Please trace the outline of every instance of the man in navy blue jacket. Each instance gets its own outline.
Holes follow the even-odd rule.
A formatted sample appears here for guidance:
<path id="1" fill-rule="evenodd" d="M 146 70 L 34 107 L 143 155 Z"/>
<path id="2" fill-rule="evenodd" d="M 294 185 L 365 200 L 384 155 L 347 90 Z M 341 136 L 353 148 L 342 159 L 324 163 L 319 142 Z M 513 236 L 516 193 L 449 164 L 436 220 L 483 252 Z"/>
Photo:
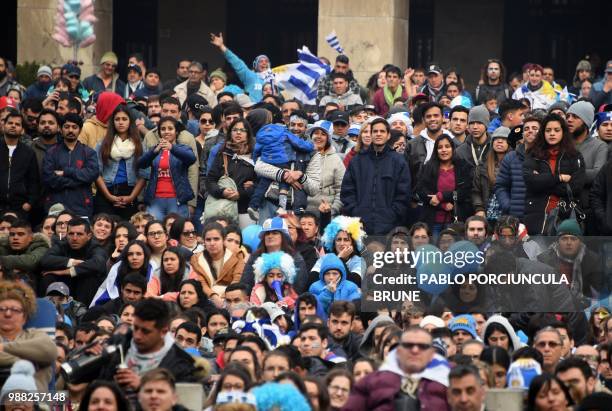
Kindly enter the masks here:
<path id="1" fill-rule="evenodd" d="M 404 156 L 392 150 L 387 144 L 390 137 L 390 127 L 384 119 L 380 118 L 372 121 L 371 125 L 372 143 L 368 149 L 357 154 L 350 163 L 344 176 L 341 188 L 341 199 L 343 206 L 343 214 L 349 216 L 360 217 L 366 232 L 370 235 L 385 235 L 396 226 L 402 224 L 405 219 L 408 205 L 411 197 L 411 178 L 409 168 Z"/>
<path id="2" fill-rule="evenodd" d="M 48 189 L 48 194 L 43 198 L 46 212 L 53 204 L 60 203 L 77 215 L 85 217 L 91 217 L 93 212 L 93 203 L 91 185 L 99 175 L 98 162 L 96 152 L 92 149 L 78 141 L 78 137 L 82 128 L 82 120 L 77 114 L 69 113 L 64 118 L 61 131 L 63 136 L 63 141 L 48 149 L 43 160 L 42 180 Z"/>

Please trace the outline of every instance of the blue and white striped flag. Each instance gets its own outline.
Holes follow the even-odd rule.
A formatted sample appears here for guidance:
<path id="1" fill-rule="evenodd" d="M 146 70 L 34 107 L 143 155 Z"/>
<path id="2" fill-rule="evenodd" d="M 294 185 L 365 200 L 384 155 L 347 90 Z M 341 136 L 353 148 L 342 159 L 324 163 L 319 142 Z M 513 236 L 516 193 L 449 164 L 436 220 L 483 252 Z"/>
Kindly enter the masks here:
<path id="1" fill-rule="evenodd" d="M 328 35 L 326 36 L 326 40 L 330 47 L 331 47 L 336 50 L 339 54 L 343 54 L 345 50 L 341 47 L 340 42 L 334 30 Z"/>
<path id="2" fill-rule="evenodd" d="M 331 67 L 320 61 L 319 58 L 312 54 L 305 45 L 302 48 L 297 50 L 298 56 L 298 63 L 289 64 L 274 68 L 275 82 L 278 87 L 302 102 L 304 104 L 316 104 L 317 90 L 317 85 L 320 78 L 325 76 L 331 72 Z"/>

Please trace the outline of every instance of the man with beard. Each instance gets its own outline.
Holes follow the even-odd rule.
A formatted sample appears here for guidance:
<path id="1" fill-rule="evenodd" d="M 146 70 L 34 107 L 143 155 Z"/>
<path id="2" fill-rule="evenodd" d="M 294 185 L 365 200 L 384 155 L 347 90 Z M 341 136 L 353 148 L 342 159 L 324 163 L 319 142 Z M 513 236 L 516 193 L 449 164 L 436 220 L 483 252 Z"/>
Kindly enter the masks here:
<path id="1" fill-rule="evenodd" d="M 0 56 L 0 96 L 6 96 L 9 90 L 10 89 L 15 86 L 20 87 L 20 85 L 9 76 L 7 72 L 7 62 L 4 57 Z"/>
<path id="2" fill-rule="evenodd" d="M 61 135 L 59 132 L 59 127 L 60 119 L 58 115 L 55 111 L 48 109 L 43 109 L 40 114 L 38 124 L 38 134 L 39 136 L 34 139 L 31 146 L 34 152 L 39 173 L 39 181 L 42 181 L 42 166 L 44 157 L 48 149 L 61 141 Z M 44 208 L 39 204 L 35 205 L 34 217 L 35 216 L 41 217 L 42 209 Z M 40 197 L 45 198 L 47 191 L 46 185 L 41 185 Z"/>
<path id="3" fill-rule="evenodd" d="M 99 174 L 98 164 L 96 152 L 92 149 L 78 141 L 78 136 L 81 131 L 83 122 L 78 115 L 70 113 L 65 116 L 62 126 L 63 141 L 48 149 L 44 157 L 42 169 L 42 181 L 49 189 L 49 193 L 43 198 L 46 212 L 54 203 L 60 203 L 80 216 L 92 217 L 93 206 L 91 186 Z"/>
<path id="4" fill-rule="evenodd" d="M 37 74 L 37 81 L 28 87 L 25 92 L 23 96 L 24 100 L 30 98 L 38 99 L 42 100 L 47 97 L 47 93 L 51 85 L 52 70 L 49 66 L 43 65 L 38 69 Z"/>
<path id="5" fill-rule="evenodd" d="M 496 96 L 499 105 L 505 100 L 510 98 L 511 90 L 505 82 L 505 68 L 501 61 L 494 59 L 489 59 L 486 63 L 481 72 L 481 83 L 476 88 L 474 94 L 476 104 L 484 104 L 486 98 L 491 95 Z"/>
<path id="6" fill-rule="evenodd" d="M 589 130 L 594 121 L 594 108 L 591 103 L 584 101 L 580 101 L 572 105 L 566 113 L 568 128 L 574 139 L 577 149 L 582 155 L 584 159 L 586 171 L 585 185 L 580 199 L 581 209 L 587 214 L 587 235 L 599 234 L 590 208 L 588 195 L 596 176 L 607 161 L 607 144 L 601 140 L 590 135 Z"/>
<path id="7" fill-rule="evenodd" d="M 24 127 L 25 133 L 22 139 L 26 144 L 30 145 L 32 140 L 37 134 L 38 120 L 39 116 L 43 109 L 42 100 L 34 98 L 29 99 L 24 99 L 20 105 L 21 111 L 24 117 Z"/>
<path id="8" fill-rule="evenodd" d="M 437 103 L 429 102 L 419 107 L 421 111 L 425 124 L 426 128 L 422 130 L 418 136 L 408 142 L 405 154 L 410 165 L 413 177 L 417 175 L 421 165 L 428 161 L 432 156 L 435 140 L 445 132 L 442 128 L 443 116 L 443 107 Z"/>
<path id="9" fill-rule="evenodd" d="M 21 214 L 28 214 L 36 202 L 39 194 L 39 173 L 33 150 L 19 140 L 23 134 L 23 117 L 18 111 L 12 111 L 4 118 L 4 137 L 0 141 L 0 211 L 11 211 Z"/>
<path id="10" fill-rule="evenodd" d="M 355 305 L 351 302 L 347 301 L 334 301 L 330 307 L 330 316 L 328 320 L 328 326 L 331 337 L 329 344 L 330 349 L 335 352 L 341 350 L 347 355 L 347 359 L 353 361 L 361 356 L 359 350 L 361 340 L 361 336 L 351 332 L 352 324 L 355 319 L 356 311 Z"/>

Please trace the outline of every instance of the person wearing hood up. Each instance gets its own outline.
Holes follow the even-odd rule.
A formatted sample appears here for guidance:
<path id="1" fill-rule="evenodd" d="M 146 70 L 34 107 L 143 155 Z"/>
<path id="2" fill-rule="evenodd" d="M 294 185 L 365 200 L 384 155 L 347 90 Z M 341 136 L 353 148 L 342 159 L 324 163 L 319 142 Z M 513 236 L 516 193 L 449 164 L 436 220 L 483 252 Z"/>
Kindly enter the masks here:
<path id="1" fill-rule="evenodd" d="M 228 62 L 234 69 L 238 77 L 243 84 L 246 92 L 254 102 L 259 102 L 263 96 L 263 86 L 266 81 L 266 74 L 270 72 L 271 66 L 269 57 L 265 55 L 258 55 L 253 62 L 253 70 L 250 70 L 244 62 L 236 55 L 224 45 L 224 40 L 221 32 L 218 36 L 210 32 L 211 43 L 215 46 L 219 48 Z"/>
<path id="2" fill-rule="evenodd" d="M 489 318 L 485 324 L 484 330 L 481 336 L 484 343 L 488 346 L 498 346 L 507 350 L 509 354 L 511 354 L 520 348 L 524 346 L 521 342 L 510 322 L 504 317 L 500 315 L 494 315 Z"/>
<path id="3" fill-rule="evenodd" d="M 47 288 L 46 293 L 46 297 L 52 301 L 56 306 L 59 312 L 63 312 L 65 320 L 74 327 L 81 322 L 81 320 L 88 310 L 85 305 L 75 300 L 70 295 L 70 288 L 64 283 L 59 281 L 50 284 Z M 59 309 L 61 306 L 61 311 Z"/>
<path id="4" fill-rule="evenodd" d="M 328 254 L 322 258 L 320 266 L 320 275 L 319 280 L 310 286 L 309 291 L 314 294 L 319 302 L 323 307 L 324 311 L 328 312 L 329 307 L 334 301 L 343 300 L 351 301 L 361 298 L 361 290 L 353 283 L 346 280 L 346 269 L 344 264 L 336 254 Z"/>
<path id="5" fill-rule="evenodd" d="M 117 106 L 121 104 L 125 104 L 125 100 L 118 94 L 111 92 L 102 92 L 99 96 L 96 105 L 96 114 L 91 118 L 87 119 L 84 123 L 78 139 L 82 143 L 93 149 L 103 140 L 106 135 L 108 126 L 108 121 L 112 115 Z"/>
<path id="6" fill-rule="evenodd" d="M 321 243 L 324 248 L 324 252 L 338 256 L 347 271 L 346 279 L 358 286 L 361 286 L 362 278 L 366 270 L 365 259 L 361 256 L 365 249 L 363 242 L 365 234 L 361 227 L 361 223 L 359 218 L 355 218 L 343 216 L 337 216 L 326 226 L 321 239 Z M 321 256 L 311 269 L 308 280 L 309 286 L 317 281 L 320 276 L 323 258 L 326 256 Z"/>
<path id="7" fill-rule="evenodd" d="M 407 410 L 436 410 L 445 411 L 450 409 L 447 400 L 448 378 L 450 367 L 447 361 L 434 351 L 432 337 L 428 331 L 418 327 L 410 327 L 402 334 L 398 347 L 389 353 L 384 363 L 378 371 L 369 374 L 363 378 L 355 385 L 347 402 L 342 409 L 348 411 L 363 411 L 375 409 L 379 411 L 390 411 L 398 409 Z"/>
<path id="8" fill-rule="evenodd" d="M 300 328 L 306 317 L 313 315 L 315 315 L 323 320 L 327 320 L 327 314 L 323 311 L 322 306 L 314 295 L 308 292 L 306 292 L 299 295 L 295 301 L 293 315 L 293 329 L 288 333 L 292 338 L 296 336 Z"/>
<path id="9" fill-rule="evenodd" d="M 372 319 L 363 334 L 360 345 L 360 352 L 363 357 L 370 357 L 370 355 L 375 353 L 383 330 L 387 325 L 391 325 L 395 323 L 391 317 L 385 314 L 380 314 Z"/>

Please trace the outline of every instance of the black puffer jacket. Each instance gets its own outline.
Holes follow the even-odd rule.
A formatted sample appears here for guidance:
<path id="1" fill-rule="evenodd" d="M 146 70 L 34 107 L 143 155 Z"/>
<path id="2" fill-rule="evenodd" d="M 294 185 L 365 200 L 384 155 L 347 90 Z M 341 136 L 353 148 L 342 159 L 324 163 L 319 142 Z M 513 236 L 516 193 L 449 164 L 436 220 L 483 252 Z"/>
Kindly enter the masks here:
<path id="1" fill-rule="evenodd" d="M 561 152 L 558 156 L 554 175 L 552 172 L 548 161 L 536 158 L 531 154 L 527 154 L 523 166 L 523 174 L 526 187 L 525 202 L 526 200 L 524 222 L 530 235 L 543 234 L 547 205 L 551 195 L 557 196 L 561 199 L 568 200 L 567 186 L 569 185 L 574 199 L 579 204 L 580 195 L 585 182 L 585 166 L 583 156 L 579 153 L 572 155 Z M 559 180 L 559 174 L 566 174 L 571 175 L 571 180 L 567 185 Z M 561 215 L 562 219 L 569 217 L 569 212 L 565 215 Z"/>

